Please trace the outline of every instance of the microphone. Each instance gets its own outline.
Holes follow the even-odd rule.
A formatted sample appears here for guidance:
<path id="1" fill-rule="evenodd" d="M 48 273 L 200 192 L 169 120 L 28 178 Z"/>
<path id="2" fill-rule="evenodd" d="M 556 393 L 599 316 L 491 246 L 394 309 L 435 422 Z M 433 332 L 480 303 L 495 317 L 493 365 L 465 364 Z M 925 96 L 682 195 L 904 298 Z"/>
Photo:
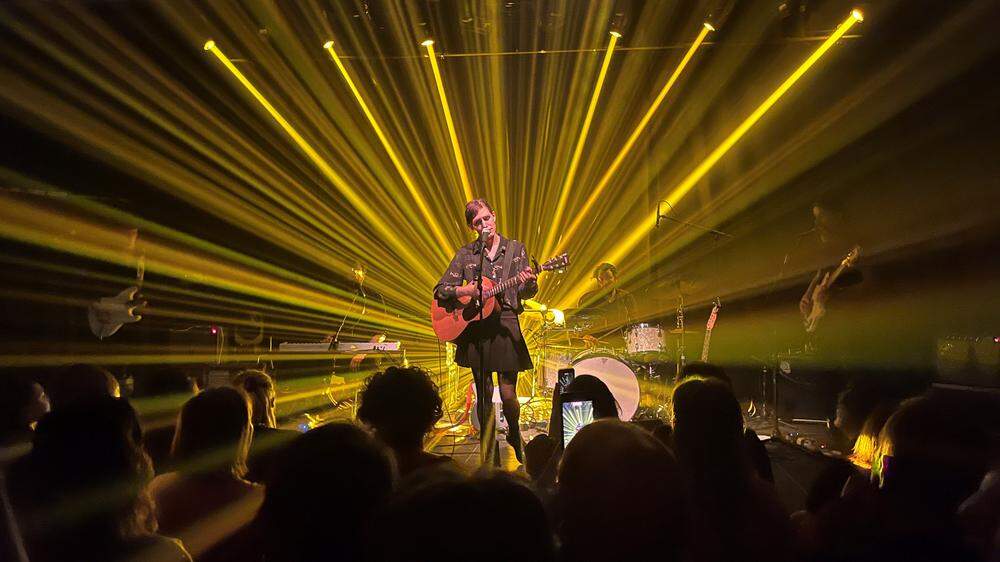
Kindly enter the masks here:
<path id="1" fill-rule="evenodd" d="M 485 247 L 486 242 L 490 235 L 492 231 L 488 229 L 483 229 L 480 233 L 477 241 L 479 248 Z"/>

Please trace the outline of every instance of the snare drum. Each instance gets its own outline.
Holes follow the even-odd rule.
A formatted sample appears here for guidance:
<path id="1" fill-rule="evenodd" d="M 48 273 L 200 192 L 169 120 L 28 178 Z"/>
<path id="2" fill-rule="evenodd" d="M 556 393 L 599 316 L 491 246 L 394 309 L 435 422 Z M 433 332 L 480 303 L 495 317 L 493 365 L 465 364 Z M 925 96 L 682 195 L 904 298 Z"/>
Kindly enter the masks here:
<path id="1" fill-rule="evenodd" d="M 602 353 L 598 354 L 589 354 L 579 357 L 574 361 L 573 366 L 577 376 L 586 374 L 594 376 L 606 384 L 617 402 L 619 407 L 619 418 L 624 421 L 630 421 L 638 408 L 640 396 L 639 384 L 634 369 L 627 362 L 613 355 Z"/>
<path id="2" fill-rule="evenodd" d="M 660 326 L 646 323 L 640 323 L 630 326 L 626 331 L 625 339 L 626 341 L 626 351 L 631 354 L 653 352 L 661 352 L 665 351 L 665 342 L 663 330 Z"/>

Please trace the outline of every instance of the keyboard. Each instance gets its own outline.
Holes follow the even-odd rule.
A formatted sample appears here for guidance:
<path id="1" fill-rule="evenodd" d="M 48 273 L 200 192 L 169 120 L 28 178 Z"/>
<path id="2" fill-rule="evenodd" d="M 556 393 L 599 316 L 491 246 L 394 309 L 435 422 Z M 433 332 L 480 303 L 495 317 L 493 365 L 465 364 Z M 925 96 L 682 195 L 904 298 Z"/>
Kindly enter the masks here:
<path id="1" fill-rule="evenodd" d="M 388 341 L 379 343 L 367 342 L 327 342 L 284 342 L 279 344 L 278 351 L 282 352 L 303 353 L 329 353 L 334 351 L 342 353 L 395 352 L 401 351 L 402 347 L 400 341 Z"/>
<path id="2" fill-rule="evenodd" d="M 400 351 L 402 347 L 400 341 L 387 341 L 378 343 L 368 342 L 338 342 L 336 345 L 336 351 L 347 353 L 361 353 L 377 351 L 380 352 L 395 352 Z"/>

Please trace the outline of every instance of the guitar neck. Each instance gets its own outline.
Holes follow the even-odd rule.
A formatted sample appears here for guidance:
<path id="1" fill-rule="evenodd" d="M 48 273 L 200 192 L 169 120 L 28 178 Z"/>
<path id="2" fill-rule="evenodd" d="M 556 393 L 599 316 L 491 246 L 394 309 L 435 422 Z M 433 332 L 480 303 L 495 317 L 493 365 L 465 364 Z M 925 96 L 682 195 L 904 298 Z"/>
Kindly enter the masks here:
<path id="1" fill-rule="evenodd" d="M 517 285 L 517 278 L 516 276 L 505 280 L 493 286 L 490 290 L 485 293 L 484 298 L 489 298 L 504 293 L 508 289 L 516 285 Z"/>
<path id="2" fill-rule="evenodd" d="M 708 358 L 708 354 L 712 329 L 706 330 L 703 344 L 703 348 L 700 361 L 706 362 Z"/>
<path id="3" fill-rule="evenodd" d="M 514 286 L 518 285 L 518 277 L 514 276 L 503 281 L 495 285 L 488 291 L 484 292 L 484 298 L 490 298 L 502 293 Z M 540 270 L 533 270 L 536 274 L 541 271 L 544 271 L 548 269 L 545 265 L 538 269 Z"/>

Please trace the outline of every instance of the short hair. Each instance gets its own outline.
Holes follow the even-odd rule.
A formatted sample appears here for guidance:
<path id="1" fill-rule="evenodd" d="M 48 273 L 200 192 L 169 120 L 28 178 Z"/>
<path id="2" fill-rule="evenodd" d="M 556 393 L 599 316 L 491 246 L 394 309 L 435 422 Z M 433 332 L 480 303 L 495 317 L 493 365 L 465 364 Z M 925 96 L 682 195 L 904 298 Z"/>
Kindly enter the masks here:
<path id="1" fill-rule="evenodd" d="M 233 387 L 217 387 L 203 391 L 186 402 L 179 413 L 172 449 L 172 456 L 180 472 L 191 473 L 210 473 L 227 471 L 241 478 L 246 472 L 246 460 L 252 435 L 252 428 L 250 420 L 250 402 L 245 393 Z"/>
<path id="2" fill-rule="evenodd" d="M 593 278 L 595 279 L 599 278 L 600 274 L 604 273 L 606 271 L 610 271 L 613 275 L 617 277 L 618 272 L 617 267 L 613 264 L 609 262 L 603 262 L 597 266 L 594 270 L 593 274 Z"/>
<path id="3" fill-rule="evenodd" d="M 488 513 L 499 521 L 518 521 L 518 541 L 501 541 L 476 557 L 480 560 L 491 561 L 528 559 L 542 561 L 555 560 L 552 532 L 542 502 L 521 475 L 500 471 L 482 470 L 470 478 L 458 469 L 439 469 L 404 481 L 381 514 L 378 525 L 383 535 L 394 539 L 379 541 L 371 558 L 393 562 L 398 561 L 465 558 L 479 546 L 479 520 L 474 517 L 457 517 L 449 525 L 449 532 L 441 532 L 440 522 L 443 517 L 452 517 L 456 509 L 469 513 Z"/>
<path id="4" fill-rule="evenodd" d="M 544 474 L 546 470 L 553 461 L 553 455 L 557 452 L 558 446 L 554 439 L 548 435 L 540 433 L 530 440 L 524 447 L 524 463 L 525 471 L 533 481 L 538 481 Z"/>
<path id="5" fill-rule="evenodd" d="M 705 362 L 699 361 L 695 361 L 685 365 L 682 370 L 681 380 L 694 376 L 698 376 L 710 379 L 715 379 L 720 381 L 731 387 L 733 383 L 723 367 Z"/>
<path id="6" fill-rule="evenodd" d="M 419 444 L 424 436 L 443 415 L 443 404 L 438 387 L 431 378 L 428 372 L 418 367 L 397 367 L 393 366 L 374 374 L 366 380 L 360 395 L 360 404 L 357 414 L 359 420 L 372 426 L 383 441 L 390 446 Z"/>
<path id="7" fill-rule="evenodd" d="M 276 421 L 274 417 L 271 398 L 275 393 L 275 385 L 271 376 L 262 370 L 248 369 L 240 372 L 234 378 L 232 384 L 245 392 L 250 397 L 252 422 L 256 425 L 262 425 L 268 427 L 276 427 Z"/>
<path id="8" fill-rule="evenodd" d="M 491 205 L 484 198 L 478 198 L 470 201 L 466 204 L 465 211 L 466 224 L 471 227 L 475 216 L 480 212 L 482 208 L 487 208 L 493 215 L 495 213 Z"/>
<path id="9" fill-rule="evenodd" d="M 331 423 L 313 429 L 291 441 L 277 460 L 274 474 L 266 486 L 265 499 L 258 515 L 265 554 L 268 560 L 314 560 L 330 557 L 330 544 L 337 544 L 339 560 L 362 560 L 363 538 L 370 530 L 371 519 L 392 491 L 396 478 L 395 468 L 390 451 L 362 428 L 348 423 Z"/>
<path id="10" fill-rule="evenodd" d="M 558 529 L 565 559 L 607 560 L 626 559 L 649 552 L 657 552 L 661 560 L 679 560 L 685 549 L 686 527 L 688 512 L 679 466 L 671 452 L 648 432 L 637 426 L 617 420 L 608 419 L 596 421 L 582 428 L 565 450 L 559 469 L 556 507 L 561 523 Z"/>
<path id="11" fill-rule="evenodd" d="M 53 409 L 64 407 L 72 403 L 85 402 L 120 394 L 120 386 L 116 378 L 108 371 L 102 367 L 90 364 L 75 364 L 64 368 L 57 372 L 55 376 L 46 389 Z"/>
<path id="12" fill-rule="evenodd" d="M 164 366 L 145 372 L 137 374 L 134 381 L 134 398 L 158 398 L 169 395 L 181 395 L 192 396 L 198 392 L 198 386 L 195 380 L 179 367 L 175 366 Z"/>

